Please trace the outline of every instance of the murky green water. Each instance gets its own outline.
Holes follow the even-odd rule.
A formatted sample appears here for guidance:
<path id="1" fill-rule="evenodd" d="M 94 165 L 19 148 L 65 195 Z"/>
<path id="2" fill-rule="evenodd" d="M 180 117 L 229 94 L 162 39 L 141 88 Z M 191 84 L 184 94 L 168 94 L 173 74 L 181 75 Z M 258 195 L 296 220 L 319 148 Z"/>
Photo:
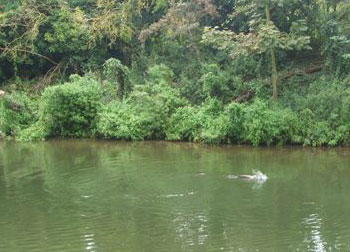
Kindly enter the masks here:
<path id="1" fill-rule="evenodd" d="M 86 141 L 56 141 L 32 144 L 0 143 L 0 251 L 8 252 L 17 251 L 51 251 L 207 251 L 350 251 L 350 149 L 315 150 L 298 148 L 264 149 L 232 146 L 216 147 L 157 142 L 131 143 Z M 252 169 L 260 170 L 270 177 L 264 185 L 227 178 L 229 174 L 251 173 Z"/>

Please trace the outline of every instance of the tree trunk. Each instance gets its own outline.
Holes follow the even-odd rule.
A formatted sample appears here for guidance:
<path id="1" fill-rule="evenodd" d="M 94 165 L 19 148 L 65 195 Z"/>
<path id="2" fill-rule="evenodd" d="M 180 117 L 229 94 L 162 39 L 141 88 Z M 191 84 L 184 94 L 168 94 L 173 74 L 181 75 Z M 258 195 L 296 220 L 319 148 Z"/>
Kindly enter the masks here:
<path id="1" fill-rule="evenodd" d="M 271 57 L 272 73 L 272 77 L 273 95 L 273 99 L 276 100 L 277 100 L 278 96 L 279 77 L 278 74 L 277 65 L 275 55 L 275 53 L 273 49 L 271 49 L 270 52 Z"/>
<path id="2" fill-rule="evenodd" d="M 117 77 L 117 94 L 121 101 L 123 100 L 125 92 L 124 83 L 124 78 L 121 72 Z"/>
<path id="3" fill-rule="evenodd" d="M 272 79 L 273 95 L 273 99 L 276 101 L 278 97 L 279 75 L 278 77 L 277 63 L 276 60 L 275 52 L 273 48 L 271 48 L 270 51 L 271 62 L 272 72 Z M 270 9 L 268 5 L 265 6 L 266 16 L 266 20 L 268 24 L 271 20 L 271 18 Z"/>

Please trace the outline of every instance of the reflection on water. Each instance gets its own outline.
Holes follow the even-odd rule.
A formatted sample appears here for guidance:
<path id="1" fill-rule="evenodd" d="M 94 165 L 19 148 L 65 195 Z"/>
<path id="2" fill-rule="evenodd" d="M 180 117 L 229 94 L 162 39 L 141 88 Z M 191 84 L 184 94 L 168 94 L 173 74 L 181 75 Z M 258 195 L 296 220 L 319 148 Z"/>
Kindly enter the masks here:
<path id="1" fill-rule="evenodd" d="M 89 228 L 87 226 L 86 229 L 86 234 L 82 235 L 82 238 L 85 244 L 85 250 L 89 252 L 93 252 L 97 251 L 97 249 L 95 241 L 94 234 L 89 232 Z"/>
<path id="2" fill-rule="evenodd" d="M 194 216 L 188 215 L 180 212 L 175 215 L 175 219 L 173 220 L 174 226 L 178 239 L 181 243 L 184 251 L 188 251 L 191 247 L 204 245 L 206 240 L 208 237 L 207 224 L 208 220 L 205 214 L 199 214 Z"/>
<path id="3" fill-rule="evenodd" d="M 218 147 L 176 143 L 154 142 L 131 143 L 78 140 L 55 140 L 55 141 L 26 144 L 0 143 L 0 251 L 54 251 L 251 251 L 350 251 L 350 165 L 350 149 L 255 148 L 226 146 Z M 260 170 L 270 177 L 264 184 L 240 179 L 228 179 L 227 174 L 251 174 L 251 170 Z"/>
<path id="4" fill-rule="evenodd" d="M 303 220 L 303 224 L 305 225 L 306 229 L 308 232 L 306 235 L 304 242 L 306 243 L 309 250 L 309 251 L 322 252 L 327 251 L 326 248 L 327 243 L 324 241 L 321 232 L 322 224 L 322 220 L 318 214 L 314 213 L 315 214 L 311 214 Z"/>

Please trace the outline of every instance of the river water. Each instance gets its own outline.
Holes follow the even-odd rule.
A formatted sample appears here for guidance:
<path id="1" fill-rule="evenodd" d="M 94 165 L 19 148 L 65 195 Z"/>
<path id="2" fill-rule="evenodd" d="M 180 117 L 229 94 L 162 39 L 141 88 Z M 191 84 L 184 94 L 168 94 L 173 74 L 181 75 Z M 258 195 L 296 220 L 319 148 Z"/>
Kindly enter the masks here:
<path id="1" fill-rule="evenodd" d="M 55 140 L 36 143 L 0 143 L 0 251 L 9 252 L 104 251 L 151 251 L 318 251 L 350 251 L 350 149 L 260 148 L 229 146 L 211 146 L 181 143 L 151 142 L 139 142 L 135 143 L 81 140 Z M 260 170 L 270 178 L 264 183 L 227 178 L 228 175 L 251 174 L 253 170 Z"/>

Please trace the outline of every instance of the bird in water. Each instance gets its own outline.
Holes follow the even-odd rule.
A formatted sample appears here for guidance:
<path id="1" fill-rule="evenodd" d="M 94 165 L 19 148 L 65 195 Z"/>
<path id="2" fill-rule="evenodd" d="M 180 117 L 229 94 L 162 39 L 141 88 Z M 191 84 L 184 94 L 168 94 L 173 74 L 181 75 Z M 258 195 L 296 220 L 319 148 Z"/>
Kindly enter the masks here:
<path id="1" fill-rule="evenodd" d="M 228 175 L 227 178 L 232 179 L 240 179 L 250 181 L 261 183 L 264 183 L 268 178 L 268 176 L 259 171 L 254 171 L 253 169 L 253 174 L 251 175 L 245 175 L 247 174 L 239 175 Z"/>

